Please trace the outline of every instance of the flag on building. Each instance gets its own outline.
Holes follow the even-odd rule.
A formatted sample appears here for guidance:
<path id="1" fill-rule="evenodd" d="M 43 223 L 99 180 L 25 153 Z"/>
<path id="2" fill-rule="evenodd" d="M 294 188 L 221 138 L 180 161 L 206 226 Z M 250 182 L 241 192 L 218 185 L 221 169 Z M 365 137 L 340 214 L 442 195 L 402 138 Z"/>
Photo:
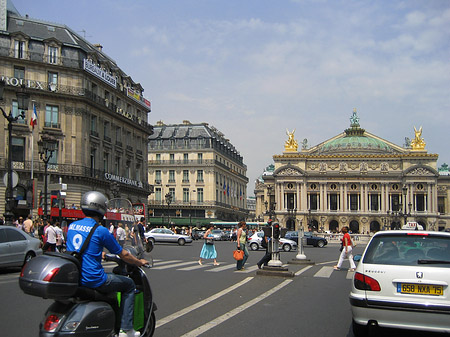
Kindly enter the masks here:
<path id="1" fill-rule="evenodd" d="M 38 119 L 36 107 L 34 103 L 33 104 L 33 111 L 30 122 L 31 127 L 34 129 L 34 126 L 37 125 L 37 117 Z"/>

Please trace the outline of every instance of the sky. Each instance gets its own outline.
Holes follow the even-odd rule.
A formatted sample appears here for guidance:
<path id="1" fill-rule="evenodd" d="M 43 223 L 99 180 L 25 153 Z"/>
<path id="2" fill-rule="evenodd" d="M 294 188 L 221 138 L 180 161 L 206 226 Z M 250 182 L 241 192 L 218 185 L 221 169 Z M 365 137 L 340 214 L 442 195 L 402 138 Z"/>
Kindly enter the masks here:
<path id="1" fill-rule="evenodd" d="M 356 107 L 362 129 L 403 147 L 406 137 L 414 139 L 414 128 L 422 127 L 428 153 L 439 154 L 438 165 L 450 162 L 450 151 L 447 137 L 450 129 L 450 0 L 380 0 L 376 1 L 330 0 L 95 0 L 12 0 L 20 15 L 66 25 L 92 43 L 102 43 L 103 50 L 126 73 L 144 87 L 144 96 L 153 103 L 148 122 L 153 125 L 160 120 L 167 124 L 176 124 L 188 119 L 192 124 L 205 122 L 221 131 L 243 156 L 249 180 L 248 195 L 253 195 L 255 181 L 273 161 L 272 155 L 282 154 L 287 137 L 286 130 L 294 131 L 299 145 L 305 138 L 311 147 L 343 132 L 349 126 L 352 113 Z"/>

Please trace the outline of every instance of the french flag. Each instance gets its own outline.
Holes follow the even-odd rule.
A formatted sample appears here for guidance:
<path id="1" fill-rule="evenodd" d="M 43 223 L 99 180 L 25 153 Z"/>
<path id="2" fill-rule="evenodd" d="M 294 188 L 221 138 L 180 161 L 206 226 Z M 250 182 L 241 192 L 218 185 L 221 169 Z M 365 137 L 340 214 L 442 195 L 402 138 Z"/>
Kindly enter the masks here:
<path id="1" fill-rule="evenodd" d="M 37 125 L 37 118 L 38 118 L 35 104 L 33 104 L 33 112 L 30 122 L 31 127 L 34 129 L 35 125 Z"/>

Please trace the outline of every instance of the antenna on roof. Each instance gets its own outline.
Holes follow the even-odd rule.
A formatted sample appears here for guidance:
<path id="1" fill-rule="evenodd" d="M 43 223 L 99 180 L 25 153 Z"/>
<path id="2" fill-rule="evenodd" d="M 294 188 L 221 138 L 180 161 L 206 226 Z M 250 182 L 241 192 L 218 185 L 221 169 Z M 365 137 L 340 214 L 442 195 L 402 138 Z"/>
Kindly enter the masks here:
<path id="1" fill-rule="evenodd" d="M 80 31 L 77 32 L 82 32 L 83 34 L 83 38 L 86 39 L 86 37 L 93 37 L 91 36 L 86 35 L 86 30 L 83 29 Z"/>

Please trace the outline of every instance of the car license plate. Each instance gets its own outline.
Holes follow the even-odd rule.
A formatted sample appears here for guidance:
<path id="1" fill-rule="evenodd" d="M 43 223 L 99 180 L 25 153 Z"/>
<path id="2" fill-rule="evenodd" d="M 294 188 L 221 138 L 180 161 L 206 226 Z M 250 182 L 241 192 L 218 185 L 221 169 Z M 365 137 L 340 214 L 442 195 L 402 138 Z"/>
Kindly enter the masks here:
<path id="1" fill-rule="evenodd" d="M 398 283 L 397 286 L 397 292 L 406 294 L 410 294 L 429 295 L 442 296 L 443 294 L 443 285 L 418 284 L 402 283 Z"/>

